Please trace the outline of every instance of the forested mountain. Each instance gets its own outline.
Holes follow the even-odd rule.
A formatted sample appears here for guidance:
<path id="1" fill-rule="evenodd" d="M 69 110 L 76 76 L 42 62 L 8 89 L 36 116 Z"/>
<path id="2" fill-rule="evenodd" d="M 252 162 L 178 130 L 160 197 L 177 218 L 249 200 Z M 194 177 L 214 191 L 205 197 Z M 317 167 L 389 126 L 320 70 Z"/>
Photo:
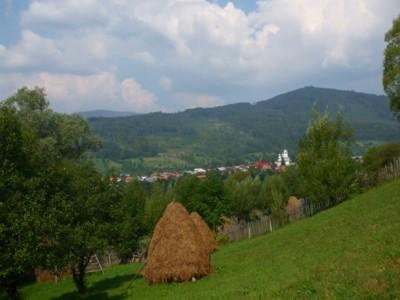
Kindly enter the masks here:
<path id="1" fill-rule="evenodd" d="M 103 140 L 103 148 L 96 155 L 97 164 L 104 172 L 112 167 L 117 171 L 141 174 L 153 171 L 185 169 L 198 166 L 207 167 L 247 162 L 262 158 L 267 159 L 275 158 L 276 153 L 287 147 L 292 154 L 296 151 L 299 138 L 304 134 L 310 117 L 311 109 L 315 103 L 320 110 L 327 108 L 334 115 L 339 109 L 354 129 L 357 142 L 355 152 L 361 152 L 370 145 L 385 141 L 400 139 L 400 123 L 396 121 L 389 110 L 389 103 L 387 97 L 355 92 L 321 88 L 307 87 L 252 104 L 248 103 L 240 103 L 211 108 L 198 108 L 176 113 L 154 113 L 117 118 L 91 118 L 90 122 L 93 129 Z"/>
<path id="2" fill-rule="evenodd" d="M 91 118 L 102 117 L 106 118 L 123 117 L 135 115 L 137 113 L 129 112 L 114 111 L 106 110 L 93 110 L 89 111 L 79 112 L 78 114 L 84 117 L 85 118 Z"/>

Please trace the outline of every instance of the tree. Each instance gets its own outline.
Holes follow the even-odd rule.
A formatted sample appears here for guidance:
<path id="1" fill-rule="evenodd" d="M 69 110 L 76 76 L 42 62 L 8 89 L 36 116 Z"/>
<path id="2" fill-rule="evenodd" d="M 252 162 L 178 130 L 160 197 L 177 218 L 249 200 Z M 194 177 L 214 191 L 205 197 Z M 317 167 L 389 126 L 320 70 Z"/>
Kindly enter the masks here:
<path id="1" fill-rule="evenodd" d="M 382 145 L 370 148 L 366 153 L 363 158 L 363 167 L 367 174 L 370 181 L 370 184 L 375 185 L 378 179 L 378 175 L 379 171 L 389 164 L 394 162 L 396 159 L 400 159 L 400 143 L 390 142 L 392 143 L 386 143 Z"/>
<path id="2" fill-rule="evenodd" d="M 226 214 L 228 209 L 227 200 L 225 196 L 224 188 L 224 184 L 222 176 L 219 172 L 215 171 L 207 171 L 207 176 L 204 180 L 200 180 L 196 195 L 193 197 L 193 201 L 189 208 L 190 212 L 195 211 L 199 213 L 210 228 L 215 229 L 220 222 L 222 215 Z"/>
<path id="3" fill-rule="evenodd" d="M 309 197 L 315 201 L 323 202 L 332 205 L 346 199 L 352 191 L 355 172 L 355 164 L 352 159 L 350 148 L 353 140 L 352 129 L 345 125 L 340 113 L 337 115 L 335 120 L 331 120 L 327 112 L 321 114 L 314 109 L 310 123 L 305 135 L 300 141 L 297 160 L 298 168 L 300 175 L 304 181 L 305 196 Z"/>
<path id="4" fill-rule="evenodd" d="M 400 113 L 400 14 L 393 22 L 392 28 L 386 33 L 385 38 L 387 45 L 385 50 L 384 59 L 383 84 L 384 89 L 390 100 L 390 106 L 392 111 L 396 113 Z"/>
<path id="5" fill-rule="evenodd" d="M 112 246 L 112 242 L 116 238 L 111 234 L 118 234 L 115 230 L 123 220 L 121 214 L 122 199 L 117 187 L 102 178 L 90 163 L 78 163 L 71 161 L 64 161 L 62 165 L 62 171 L 58 176 L 63 180 L 63 189 L 59 191 L 49 208 L 45 220 L 51 227 L 51 231 L 47 232 L 47 257 L 48 267 L 55 267 L 59 270 L 70 269 L 74 283 L 81 294 L 86 292 L 85 278 L 86 274 L 86 268 L 94 254 L 101 254 L 108 246 Z"/>
<path id="6" fill-rule="evenodd" d="M 175 188 L 175 194 L 178 201 L 179 201 L 191 212 L 195 211 L 201 215 L 206 223 L 212 228 L 216 228 L 220 221 L 221 216 L 228 211 L 227 199 L 225 198 L 223 178 L 217 171 L 209 171 L 205 179 L 200 179 L 195 176 L 185 176 L 178 181 Z"/>
<path id="7" fill-rule="evenodd" d="M 32 259 L 37 253 L 35 251 L 36 240 L 34 235 L 25 233 L 31 231 L 31 226 L 35 224 L 36 210 L 29 206 L 29 200 L 35 196 L 29 189 L 26 180 L 29 175 L 29 161 L 27 156 L 30 150 L 27 146 L 32 145 L 22 131 L 22 126 L 18 120 L 15 111 L 6 107 L 0 107 L 0 220 L 0 287 L 4 288 L 11 299 L 18 299 L 17 286 L 18 279 L 28 270 L 32 264 Z"/>
<path id="8" fill-rule="evenodd" d="M 15 111 L 19 121 L 39 139 L 41 144 L 46 144 L 47 148 L 52 147 L 55 153 L 64 159 L 80 159 L 90 150 L 94 151 L 98 149 L 101 144 L 99 138 L 93 135 L 86 120 L 78 115 L 69 115 L 56 113 L 49 108 L 49 103 L 46 99 L 46 95 L 43 89 L 39 88 L 30 89 L 23 87 L 16 92 L 16 94 L 4 100 L 0 105 L 6 107 Z"/>
<path id="9" fill-rule="evenodd" d="M 161 217 L 166 207 L 173 199 L 173 194 L 172 187 L 168 186 L 166 191 L 163 185 L 159 182 L 154 182 L 151 186 L 150 197 L 146 201 L 145 205 L 144 222 L 144 226 L 147 233 L 151 233 L 156 225 L 158 221 Z"/>
<path id="10" fill-rule="evenodd" d="M 284 180 L 282 176 L 278 175 L 273 175 L 275 176 L 270 176 L 266 178 L 263 188 L 262 193 L 263 206 L 266 211 L 271 214 L 279 214 L 283 211 L 289 195 L 288 189 Z"/>
<path id="11" fill-rule="evenodd" d="M 139 238 L 144 235 L 145 231 L 144 224 L 144 216 L 146 197 L 146 193 L 141 183 L 137 181 L 134 181 L 123 187 L 122 205 L 120 207 L 121 220 L 118 225 L 113 227 L 118 231 L 113 234 L 119 238 L 114 242 L 117 253 L 123 263 L 126 263 L 139 246 Z"/>
<path id="12" fill-rule="evenodd" d="M 288 192 L 288 196 L 292 196 L 301 197 L 305 195 L 304 189 L 303 180 L 296 164 L 292 166 L 289 166 L 286 170 L 286 171 L 281 174 L 280 174 L 287 188 Z"/>
<path id="13" fill-rule="evenodd" d="M 16 287 L 20 276 L 27 271 L 39 266 L 61 269 L 67 265 L 72 267 L 73 278 L 79 290 L 84 292 L 84 267 L 88 255 L 102 248 L 109 240 L 103 234 L 110 231 L 111 224 L 115 225 L 118 219 L 108 212 L 115 212 L 114 205 L 120 205 L 118 195 L 108 183 L 106 184 L 92 166 L 85 164 L 86 151 L 98 147 L 98 139 L 93 136 L 87 123 L 78 116 L 63 115 L 53 112 L 50 108 L 43 89 L 34 89 L 22 88 L 13 96 L 0 103 L 0 193 L 2 197 L 0 204 L 0 247 L 0 285 L 5 287 L 11 298 L 18 299 Z"/>
<path id="14" fill-rule="evenodd" d="M 240 172 L 237 172 L 228 177 L 228 178 L 225 182 L 225 187 L 226 193 L 229 203 L 230 214 L 238 218 L 239 222 L 240 221 L 250 222 L 252 218 L 252 213 L 255 209 L 262 208 L 262 203 L 258 200 L 260 200 L 261 183 L 257 177 L 254 179 L 248 174 Z"/>

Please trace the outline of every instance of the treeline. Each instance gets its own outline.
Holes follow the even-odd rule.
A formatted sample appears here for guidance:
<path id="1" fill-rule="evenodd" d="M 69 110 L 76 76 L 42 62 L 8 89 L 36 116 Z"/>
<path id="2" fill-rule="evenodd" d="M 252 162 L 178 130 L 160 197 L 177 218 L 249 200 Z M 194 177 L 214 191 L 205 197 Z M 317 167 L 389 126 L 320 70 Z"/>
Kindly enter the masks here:
<path id="1" fill-rule="evenodd" d="M 150 236 L 166 205 L 173 200 L 181 201 L 189 211 L 197 211 L 214 230 L 220 224 L 223 216 L 234 218 L 244 223 L 262 214 L 285 214 L 285 208 L 288 197 L 292 195 L 334 205 L 345 200 L 352 194 L 377 182 L 376 174 L 385 165 L 400 155 L 399 144 L 386 145 L 372 150 L 366 155 L 364 164 L 357 163 L 351 159 L 351 148 L 354 141 L 351 128 L 344 122 L 340 114 L 333 118 L 326 112 L 321 114 L 314 110 L 309 126 L 298 146 L 297 164 L 278 174 L 261 174 L 249 172 L 238 172 L 225 176 L 215 172 L 209 172 L 204 180 L 193 176 L 182 177 L 176 182 L 167 183 L 159 182 L 149 185 L 138 182 L 122 185 L 114 183 L 99 173 L 90 162 L 90 153 L 99 149 L 101 143 L 92 133 L 87 122 L 77 115 L 58 114 L 50 109 L 43 90 L 22 88 L 13 96 L 0 103 L 0 287 L 5 290 L 11 299 L 18 299 L 17 287 L 24 275 L 37 268 L 70 273 L 79 292 L 86 293 L 85 274 L 90 257 L 111 248 L 117 252 L 122 262 L 127 262 L 145 236 Z"/>

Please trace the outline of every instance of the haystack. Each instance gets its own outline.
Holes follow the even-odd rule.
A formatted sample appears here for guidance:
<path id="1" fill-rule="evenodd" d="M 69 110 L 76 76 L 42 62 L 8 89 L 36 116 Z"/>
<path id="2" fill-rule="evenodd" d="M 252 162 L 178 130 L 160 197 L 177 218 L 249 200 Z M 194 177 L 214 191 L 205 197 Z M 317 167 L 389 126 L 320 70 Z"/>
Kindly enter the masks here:
<path id="1" fill-rule="evenodd" d="M 51 282 L 55 281 L 55 279 L 56 277 L 50 272 L 46 270 L 40 269 L 35 269 L 35 277 L 37 282 L 42 283 Z"/>
<path id="2" fill-rule="evenodd" d="M 196 212 L 192 212 L 190 215 L 191 218 L 201 235 L 206 248 L 207 248 L 208 252 L 210 253 L 214 252 L 217 248 L 217 244 L 213 233 L 205 222 L 200 215 Z"/>
<path id="3" fill-rule="evenodd" d="M 188 281 L 208 275 L 211 270 L 210 261 L 210 256 L 203 242 L 201 235 L 186 209 L 180 204 L 176 202 L 172 202 L 167 207 L 163 215 L 156 226 L 150 243 L 147 260 L 143 273 L 145 280 L 149 283 L 181 282 Z"/>
<path id="4" fill-rule="evenodd" d="M 40 268 L 36 268 L 34 271 L 35 277 L 37 282 L 41 283 L 54 282 L 59 281 L 57 280 L 62 280 L 66 277 L 68 276 L 68 272 L 66 271 L 61 272 L 61 274 L 55 275 L 55 273 L 45 269 Z"/>
<path id="5" fill-rule="evenodd" d="M 291 196 L 288 201 L 287 207 L 286 207 L 288 215 L 289 215 L 290 221 L 294 221 L 299 219 L 303 217 L 303 209 L 301 200 L 293 196 Z"/>

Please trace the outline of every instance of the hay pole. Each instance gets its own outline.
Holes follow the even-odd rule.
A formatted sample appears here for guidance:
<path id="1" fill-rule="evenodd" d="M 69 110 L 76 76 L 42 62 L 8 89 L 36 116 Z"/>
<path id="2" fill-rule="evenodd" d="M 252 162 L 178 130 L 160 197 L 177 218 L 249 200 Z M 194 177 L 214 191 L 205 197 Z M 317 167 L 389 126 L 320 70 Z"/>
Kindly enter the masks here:
<path id="1" fill-rule="evenodd" d="M 104 275 L 104 271 L 100 262 L 97 255 L 98 254 L 94 254 L 94 256 L 99 267 L 103 275 Z"/>
<path id="2" fill-rule="evenodd" d="M 137 271 L 133 273 L 133 277 L 130 281 L 129 285 L 127 287 L 128 295 L 130 295 L 130 291 L 133 284 L 135 280 L 139 278 L 143 271 L 145 267 L 145 263 L 143 263 L 142 267 Z M 148 253 L 148 249 L 149 249 L 150 244 L 149 242 L 146 248 L 146 251 L 143 253 Z"/>

